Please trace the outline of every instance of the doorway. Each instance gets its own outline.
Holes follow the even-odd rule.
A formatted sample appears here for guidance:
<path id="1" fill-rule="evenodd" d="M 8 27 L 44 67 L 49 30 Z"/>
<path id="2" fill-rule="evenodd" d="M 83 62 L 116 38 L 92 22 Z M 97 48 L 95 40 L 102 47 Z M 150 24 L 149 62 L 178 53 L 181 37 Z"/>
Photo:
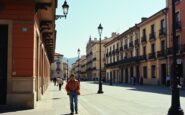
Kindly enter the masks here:
<path id="1" fill-rule="evenodd" d="M 5 105 L 6 103 L 7 95 L 6 97 L 7 93 L 7 63 L 8 47 L 8 25 L 0 25 L 0 105 Z"/>
<path id="2" fill-rule="evenodd" d="M 126 68 L 125 71 L 125 83 L 128 83 L 128 68 Z"/>
<path id="3" fill-rule="evenodd" d="M 139 70 L 139 66 L 137 64 L 136 69 L 136 83 L 140 84 L 139 83 L 140 75 Z"/>
<path id="4" fill-rule="evenodd" d="M 162 85 L 166 85 L 166 64 L 161 64 L 161 81 Z"/>

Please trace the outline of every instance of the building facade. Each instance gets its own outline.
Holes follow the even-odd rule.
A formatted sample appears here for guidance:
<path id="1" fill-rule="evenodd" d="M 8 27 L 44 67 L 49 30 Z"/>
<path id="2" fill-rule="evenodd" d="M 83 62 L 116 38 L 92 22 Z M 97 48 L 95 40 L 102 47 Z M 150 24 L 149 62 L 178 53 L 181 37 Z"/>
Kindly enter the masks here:
<path id="1" fill-rule="evenodd" d="M 105 47 L 104 45 L 110 40 L 107 38 L 101 41 L 101 60 L 100 57 L 100 44 L 98 40 L 95 38 L 93 41 L 90 37 L 86 47 L 86 62 L 87 60 L 86 64 L 87 78 L 90 80 L 97 80 L 99 79 L 100 71 L 100 60 L 101 62 L 101 70 L 102 78 L 104 81 L 106 77 L 105 72 Z"/>
<path id="2" fill-rule="evenodd" d="M 113 82 L 118 82 L 120 78 L 119 71 L 118 73 L 119 68 L 118 67 L 115 63 L 119 60 L 119 53 L 118 55 L 119 49 L 119 42 L 117 38 L 118 34 L 114 33 L 113 32 L 111 38 L 108 38 L 111 40 L 105 44 L 106 54 L 105 53 L 106 61 L 105 59 L 106 63 L 105 61 L 106 73 L 106 82 L 110 82 L 111 85 L 112 83 Z"/>
<path id="3" fill-rule="evenodd" d="M 86 66 L 86 55 L 82 55 L 84 56 L 81 56 L 80 61 L 80 79 L 83 80 L 87 80 Z"/>
<path id="4" fill-rule="evenodd" d="M 69 77 L 69 67 L 68 62 L 63 62 L 63 77 L 64 79 L 68 79 Z"/>
<path id="5" fill-rule="evenodd" d="M 148 18 L 142 18 L 142 21 L 134 26 L 130 28 L 118 36 L 113 39 L 105 45 L 106 47 L 106 76 L 110 84 L 115 83 L 141 83 L 141 82 L 145 84 L 159 84 L 166 85 L 166 76 L 168 75 L 167 60 L 167 9 L 165 8 Z"/>
<path id="6" fill-rule="evenodd" d="M 55 53 L 54 57 L 54 61 L 51 65 L 51 77 L 52 79 L 55 78 L 59 78 L 57 77 L 64 78 L 64 72 L 63 59 L 63 55 L 58 53 Z"/>
<path id="7" fill-rule="evenodd" d="M 50 64 L 53 60 L 53 56 L 55 47 L 56 32 L 55 27 L 55 14 L 57 2 L 56 0 L 48 1 L 50 0 L 23 0 L 19 1 L 5 0 L 0 0 L 0 41 L 0 68 L 2 68 L 0 72 L 0 104 L 17 105 L 25 106 L 30 108 L 34 108 L 37 101 L 41 99 L 42 96 L 47 88 L 50 77 Z"/>
<path id="8" fill-rule="evenodd" d="M 167 10 L 166 8 L 156 13 L 150 17 L 144 20 L 140 23 L 138 25 L 140 29 L 140 57 L 141 55 L 140 61 L 139 68 L 141 68 L 140 73 L 141 76 L 144 84 L 153 84 L 158 85 L 156 84 L 161 84 L 165 85 L 166 81 L 167 71 L 168 73 L 167 66 L 167 62 L 166 58 L 167 54 L 166 55 L 167 39 L 167 15 Z"/>

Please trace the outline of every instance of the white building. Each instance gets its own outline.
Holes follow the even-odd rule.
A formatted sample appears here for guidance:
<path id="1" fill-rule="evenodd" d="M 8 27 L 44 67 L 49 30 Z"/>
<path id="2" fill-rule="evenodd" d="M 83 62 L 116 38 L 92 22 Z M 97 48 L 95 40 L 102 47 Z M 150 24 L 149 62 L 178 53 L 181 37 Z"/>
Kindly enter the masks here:
<path id="1" fill-rule="evenodd" d="M 58 53 L 55 53 L 54 59 L 54 63 L 52 63 L 51 68 L 51 76 L 52 78 L 63 77 L 61 78 L 65 77 L 62 75 L 64 75 L 63 71 L 64 73 L 63 68 L 63 55 Z"/>

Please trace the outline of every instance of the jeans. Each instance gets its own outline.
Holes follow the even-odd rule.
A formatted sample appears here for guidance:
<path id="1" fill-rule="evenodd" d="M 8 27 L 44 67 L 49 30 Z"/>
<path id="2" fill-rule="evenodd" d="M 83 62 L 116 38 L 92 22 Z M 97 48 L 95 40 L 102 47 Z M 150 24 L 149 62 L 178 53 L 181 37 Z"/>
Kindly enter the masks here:
<path id="1" fill-rule="evenodd" d="M 78 112 L 78 96 L 77 91 L 72 91 L 69 93 L 70 101 L 70 107 L 72 114 L 74 111 L 74 104 L 75 106 L 75 111 Z"/>

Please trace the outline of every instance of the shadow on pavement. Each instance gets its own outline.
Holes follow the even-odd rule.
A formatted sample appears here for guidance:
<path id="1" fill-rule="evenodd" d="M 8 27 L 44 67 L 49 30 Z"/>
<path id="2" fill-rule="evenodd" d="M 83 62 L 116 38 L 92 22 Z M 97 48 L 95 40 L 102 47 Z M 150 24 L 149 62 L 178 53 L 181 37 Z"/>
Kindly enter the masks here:
<path id="1" fill-rule="evenodd" d="M 133 87 L 127 90 L 138 91 L 147 92 L 156 93 L 168 95 L 171 95 L 171 89 L 170 88 L 166 88 L 165 86 L 165 88 L 157 86 L 158 87 L 150 86 L 139 86 L 137 87 Z M 180 95 L 181 97 L 185 97 L 185 90 L 180 90 Z"/>
<path id="2" fill-rule="evenodd" d="M 62 98 L 52 98 L 52 100 L 57 100 Z"/>
<path id="3" fill-rule="evenodd" d="M 59 114 L 62 115 L 72 115 L 69 113 L 67 114 Z"/>
<path id="4" fill-rule="evenodd" d="M 87 96 L 96 95 L 98 93 L 88 93 L 90 94 L 85 94 L 79 96 Z"/>
<path id="5" fill-rule="evenodd" d="M 104 83 L 102 84 L 108 86 L 112 87 L 110 86 L 117 87 L 125 87 L 129 88 L 126 90 L 138 91 L 147 92 L 156 93 L 160 94 L 171 95 L 171 91 L 170 87 L 166 87 L 153 85 L 138 85 L 124 84 L 125 83 L 119 84 L 114 84 L 110 85 L 109 83 Z M 180 95 L 181 97 L 185 97 L 185 90 L 183 89 L 180 90 Z M 89 81 L 91 82 L 87 82 L 93 84 L 98 84 L 98 83 L 97 81 L 93 82 L 95 81 Z"/>
<path id="6" fill-rule="evenodd" d="M 171 91 L 170 87 L 166 87 L 153 85 L 138 85 L 124 84 L 116 84 L 112 85 L 112 86 L 127 87 L 128 89 L 126 90 L 139 91 L 146 92 L 155 93 L 169 95 L 171 95 Z M 183 89 L 180 90 L 180 95 L 181 97 L 185 97 L 185 90 Z M 109 85 L 110 86 L 109 84 L 103 84 L 105 85 Z"/>
<path id="7" fill-rule="evenodd" d="M 22 106 L 18 106 L 16 105 L 17 106 L 9 105 L 0 105 L 0 113 L 4 113 L 13 112 L 20 111 L 30 110 L 32 109 L 28 108 Z"/>

